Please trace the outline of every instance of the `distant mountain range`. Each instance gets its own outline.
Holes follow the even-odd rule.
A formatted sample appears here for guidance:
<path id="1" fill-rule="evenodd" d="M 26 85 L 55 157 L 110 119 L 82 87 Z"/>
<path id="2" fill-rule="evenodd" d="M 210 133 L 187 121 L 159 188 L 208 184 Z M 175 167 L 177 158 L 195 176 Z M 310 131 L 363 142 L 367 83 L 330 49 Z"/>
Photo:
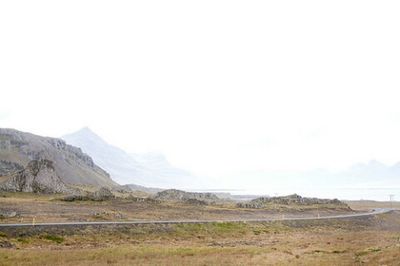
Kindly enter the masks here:
<path id="1" fill-rule="evenodd" d="M 67 143 L 81 148 L 86 153 L 92 157 L 95 163 L 110 173 L 112 179 L 120 184 L 133 184 L 142 186 L 164 188 L 185 188 L 194 184 L 198 181 L 196 177 L 187 171 L 172 166 L 162 154 L 152 153 L 138 154 L 140 153 L 130 154 L 119 148 L 109 144 L 88 128 L 84 128 L 74 133 L 62 137 Z"/>

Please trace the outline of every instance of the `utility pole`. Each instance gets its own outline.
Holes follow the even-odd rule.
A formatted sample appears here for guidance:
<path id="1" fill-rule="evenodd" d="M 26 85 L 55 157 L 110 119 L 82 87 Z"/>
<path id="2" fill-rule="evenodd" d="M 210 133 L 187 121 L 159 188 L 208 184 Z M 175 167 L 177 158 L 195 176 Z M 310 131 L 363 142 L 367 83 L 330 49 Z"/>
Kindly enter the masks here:
<path id="1" fill-rule="evenodd" d="M 391 194 L 389 196 L 391 208 L 393 208 L 393 203 L 395 195 Z"/>

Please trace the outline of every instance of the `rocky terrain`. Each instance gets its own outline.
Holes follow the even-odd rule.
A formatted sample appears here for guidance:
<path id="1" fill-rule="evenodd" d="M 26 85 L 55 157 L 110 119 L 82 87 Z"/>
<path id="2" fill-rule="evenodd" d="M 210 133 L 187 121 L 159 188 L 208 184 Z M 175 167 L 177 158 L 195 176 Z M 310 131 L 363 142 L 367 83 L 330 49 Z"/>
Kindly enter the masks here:
<path id="1" fill-rule="evenodd" d="M 336 199 L 326 199 L 312 198 L 302 197 L 296 194 L 286 196 L 278 197 L 262 197 L 251 200 L 247 202 L 241 202 L 236 205 L 241 208 L 246 208 L 259 209 L 276 205 L 282 206 L 310 206 L 314 205 L 321 206 L 329 206 L 341 208 L 349 208 L 347 204 Z"/>
<path id="2" fill-rule="evenodd" d="M 157 193 L 154 197 L 154 199 L 160 200 L 171 201 L 180 201 L 185 202 L 190 204 L 201 205 L 212 203 L 216 202 L 220 200 L 215 194 L 209 193 L 205 193 L 187 192 L 179 190 L 173 189 L 168 189 L 170 190 L 165 190 Z"/>
<path id="3" fill-rule="evenodd" d="M 54 138 L 44 137 L 11 129 L 0 129 L 0 182 L 4 188 L 9 188 L 16 191 L 36 191 L 40 190 L 54 192 L 61 192 L 65 190 L 65 185 L 88 185 L 98 187 L 112 187 L 117 185 L 110 177 L 108 173 L 95 164 L 91 157 L 81 151 L 81 149 L 67 144 L 63 140 Z"/>
<path id="4" fill-rule="evenodd" d="M 6 161 L 0 160 L 0 176 L 7 176 L 16 172 L 24 169 L 24 167 L 19 164 L 8 161 Z"/>
<path id="5" fill-rule="evenodd" d="M 76 201 L 84 201 L 88 200 L 99 201 L 103 201 L 113 199 L 115 198 L 115 196 L 109 188 L 105 187 L 101 187 L 101 188 L 95 191 L 96 192 L 80 191 L 76 191 L 75 193 L 66 196 L 61 200 L 69 202 Z"/>
<path id="6" fill-rule="evenodd" d="M 57 174 L 54 167 L 53 162 L 45 159 L 38 160 L 31 160 L 25 168 L 14 173 L 2 183 L 0 183 L 0 190 L 10 191 L 15 192 L 22 192 L 45 193 L 67 193 L 72 191 L 62 180 Z"/>
<path id="7" fill-rule="evenodd" d="M 120 190 L 130 192 L 137 191 L 144 192 L 150 194 L 155 194 L 159 192 L 163 191 L 163 189 L 159 188 L 146 187 L 138 185 L 132 184 L 126 184 L 128 185 L 123 185 L 117 188 L 117 190 Z"/>

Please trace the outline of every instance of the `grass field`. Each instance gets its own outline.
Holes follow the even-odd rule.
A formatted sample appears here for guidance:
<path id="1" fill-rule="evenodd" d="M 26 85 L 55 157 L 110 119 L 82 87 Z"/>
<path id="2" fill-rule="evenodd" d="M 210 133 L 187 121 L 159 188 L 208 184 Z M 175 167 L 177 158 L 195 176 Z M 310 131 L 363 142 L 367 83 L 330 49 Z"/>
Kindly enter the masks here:
<path id="1" fill-rule="evenodd" d="M 8 243 L 10 248 L 0 248 L 0 265 L 362 265 L 399 265 L 400 257 L 400 213 L 391 213 L 374 217 L 359 219 L 308 222 L 240 223 L 228 223 L 136 226 L 116 228 L 112 227 L 99 229 L 90 227 L 71 231 L 59 229 L 49 232 L 39 231 L 31 233 L 21 232 L 0 232 L 0 244 Z"/>

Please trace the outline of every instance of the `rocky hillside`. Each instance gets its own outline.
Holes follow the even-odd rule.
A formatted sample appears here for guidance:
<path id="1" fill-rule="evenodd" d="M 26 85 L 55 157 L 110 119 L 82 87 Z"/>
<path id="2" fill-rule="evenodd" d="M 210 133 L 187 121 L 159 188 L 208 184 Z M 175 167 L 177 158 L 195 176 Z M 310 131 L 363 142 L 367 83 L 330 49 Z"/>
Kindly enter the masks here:
<path id="1" fill-rule="evenodd" d="M 154 198 L 158 200 L 177 201 L 182 201 L 191 203 L 194 201 L 204 202 L 206 203 L 215 202 L 220 200 L 215 194 L 209 193 L 203 193 L 187 192 L 179 190 L 173 189 L 168 189 L 170 190 L 165 190 L 157 193 L 154 197 Z"/>
<path id="2" fill-rule="evenodd" d="M 5 183 L 7 187 L 13 187 L 17 190 L 25 191 L 34 190 L 35 184 L 42 184 L 43 182 L 47 184 L 59 184 L 54 187 L 54 191 L 61 191 L 65 188 L 58 181 L 59 178 L 64 185 L 87 185 L 101 187 L 112 187 L 117 185 L 110 177 L 108 173 L 96 165 L 90 157 L 82 152 L 81 149 L 67 144 L 63 140 L 54 138 L 44 137 L 11 129 L 0 129 L 0 182 Z M 11 186 L 12 179 L 16 182 Z M 34 173 L 39 170 L 37 174 Z"/>
<path id="3" fill-rule="evenodd" d="M 43 159 L 39 160 L 33 160 L 29 162 L 25 169 L 15 172 L 8 178 L 2 183 L 0 183 L 0 190 L 10 191 L 15 192 L 22 192 L 45 193 L 65 193 L 72 192 L 72 189 L 69 188 L 56 173 L 53 163 L 48 160 Z"/>
<path id="4" fill-rule="evenodd" d="M 164 190 L 165 189 L 158 188 L 146 187 L 138 185 L 132 184 L 126 184 L 128 185 L 123 185 L 119 187 L 118 188 L 118 189 L 123 190 L 128 192 L 132 192 L 137 191 L 144 192 L 150 194 L 155 194 Z"/>
<path id="5" fill-rule="evenodd" d="M 336 199 L 330 200 L 332 199 L 326 199 L 312 198 L 302 197 L 296 194 L 286 196 L 278 197 L 263 197 L 257 198 L 247 202 L 237 203 L 238 207 L 245 208 L 252 208 L 257 209 L 276 206 L 276 205 L 281 206 L 312 206 L 312 205 L 329 207 L 348 208 L 348 205 Z"/>

